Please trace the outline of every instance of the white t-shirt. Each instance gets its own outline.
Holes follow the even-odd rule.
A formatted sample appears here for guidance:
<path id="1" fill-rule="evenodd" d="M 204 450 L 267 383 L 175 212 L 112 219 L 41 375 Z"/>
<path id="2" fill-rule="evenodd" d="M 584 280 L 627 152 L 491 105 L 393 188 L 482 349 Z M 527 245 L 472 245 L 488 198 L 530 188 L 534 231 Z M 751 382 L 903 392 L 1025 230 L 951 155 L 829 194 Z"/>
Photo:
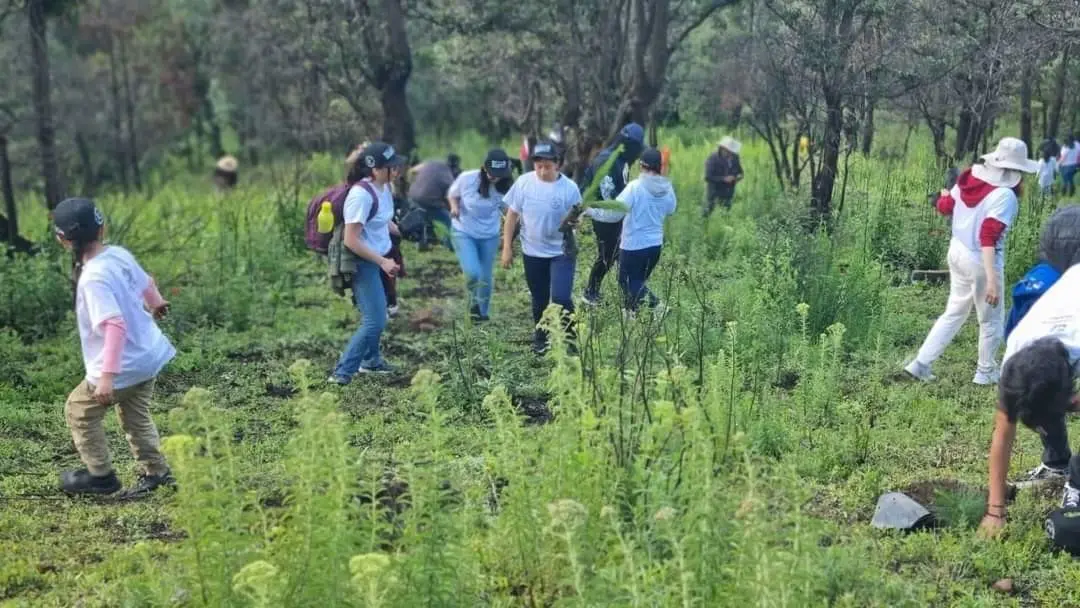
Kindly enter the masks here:
<path id="1" fill-rule="evenodd" d="M 121 370 L 114 379 L 114 388 L 118 390 L 140 384 L 157 376 L 161 370 L 176 354 L 174 347 L 163 334 L 144 305 L 143 292 L 150 286 L 150 278 L 130 253 L 119 246 L 109 246 L 85 264 L 77 286 L 76 311 L 87 381 L 94 386 L 99 382 L 104 361 L 105 337 L 103 323 L 109 319 L 121 318 L 126 326 L 126 335 L 122 353 Z"/>
<path id="2" fill-rule="evenodd" d="M 1003 363 L 1018 351 L 1037 340 L 1046 337 L 1058 338 L 1065 346 L 1069 353 L 1070 361 L 1075 368 L 1080 360 L 1080 280 L 1080 265 L 1074 265 L 1060 277 L 1058 281 L 1037 300 L 1009 335 Z"/>
<path id="3" fill-rule="evenodd" d="M 369 185 L 379 195 L 379 203 L 376 215 L 369 222 L 373 200 L 366 190 L 357 184 L 350 189 L 344 204 L 343 214 L 344 224 L 363 224 L 362 241 L 366 246 L 379 255 L 384 256 L 389 253 L 392 247 L 389 231 L 389 224 L 392 220 L 394 215 L 394 205 L 392 191 L 388 184 L 383 186 L 381 192 L 379 187 L 368 180 Z"/>
<path id="4" fill-rule="evenodd" d="M 1013 223 L 1018 211 L 1018 201 L 1014 192 L 1009 188 L 999 187 L 992 191 L 975 207 L 968 207 L 961 198 L 959 186 L 955 186 L 950 193 L 955 201 L 952 222 L 952 237 L 978 258 L 981 254 L 981 245 L 979 239 L 979 234 L 984 220 L 989 218 L 996 219 L 1007 226 L 996 247 L 995 264 L 998 269 L 1004 269 L 1004 246 L 1005 236 Z"/>
<path id="5" fill-rule="evenodd" d="M 1042 159 L 1038 163 L 1037 176 L 1040 188 L 1045 190 L 1054 184 L 1056 174 L 1058 166 L 1056 158 Z"/>
<path id="6" fill-rule="evenodd" d="M 503 206 L 503 195 L 496 190 L 494 183 L 489 184 L 488 197 L 482 197 L 479 192 L 480 170 L 471 170 L 460 174 L 448 191 L 448 197 L 459 199 L 460 216 L 452 220 L 453 228 L 475 239 L 489 239 L 499 236 L 501 225 L 501 213 Z"/>
<path id="7" fill-rule="evenodd" d="M 560 174 L 555 182 L 543 182 L 533 171 L 519 177 L 504 197 L 506 205 L 522 216 L 521 238 L 523 253 L 531 257 L 552 258 L 562 255 L 564 238 L 559 229 L 563 220 L 574 206 L 581 202 L 581 194 L 572 180 Z"/>
<path id="8" fill-rule="evenodd" d="M 669 181 L 662 176 L 646 174 L 630 182 L 616 199 L 627 205 L 628 211 L 622 227 L 621 242 L 621 249 L 628 251 L 636 251 L 662 245 L 664 222 L 667 217 L 675 211 L 677 201 L 674 191 Z"/>
<path id="9" fill-rule="evenodd" d="M 1060 164 L 1062 166 L 1074 166 L 1080 163 L 1080 145 L 1076 144 L 1071 145 L 1066 145 L 1062 147 L 1060 157 L 1061 155 Z"/>

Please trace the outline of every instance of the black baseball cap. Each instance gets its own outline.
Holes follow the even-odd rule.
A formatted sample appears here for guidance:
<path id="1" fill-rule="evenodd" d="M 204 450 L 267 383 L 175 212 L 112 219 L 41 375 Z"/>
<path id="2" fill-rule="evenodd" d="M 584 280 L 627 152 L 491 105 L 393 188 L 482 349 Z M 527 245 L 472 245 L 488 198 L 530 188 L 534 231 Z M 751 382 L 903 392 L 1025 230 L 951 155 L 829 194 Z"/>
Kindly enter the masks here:
<path id="1" fill-rule="evenodd" d="M 536 142 L 531 153 L 531 159 L 552 160 L 558 160 L 559 157 L 556 145 L 550 140 L 543 139 Z"/>
<path id="2" fill-rule="evenodd" d="M 375 169 L 399 166 L 405 162 L 403 157 L 398 154 L 392 145 L 382 142 L 373 142 L 366 147 L 363 152 L 363 163 L 370 169 Z"/>
<path id="3" fill-rule="evenodd" d="M 70 198 L 61 202 L 53 211 L 53 221 L 55 225 L 57 235 L 66 240 L 73 241 L 80 240 L 84 241 L 96 238 L 99 230 L 104 225 L 104 216 L 91 199 L 82 198 Z"/>
<path id="4" fill-rule="evenodd" d="M 647 169 L 658 172 L 662 170 L 662 156 L 659 150 L 652 148 L 647 148 L 642 154 L 640 160 L 641 166 Z"/>
<path id="5" fill-rule="evenodd" d="M 495 148 L 488 152 L 484 162 L 484 167 L 491 176 L 497 179 L 511 177 L 512 167 L 508 154 L 502 148 Z"/>

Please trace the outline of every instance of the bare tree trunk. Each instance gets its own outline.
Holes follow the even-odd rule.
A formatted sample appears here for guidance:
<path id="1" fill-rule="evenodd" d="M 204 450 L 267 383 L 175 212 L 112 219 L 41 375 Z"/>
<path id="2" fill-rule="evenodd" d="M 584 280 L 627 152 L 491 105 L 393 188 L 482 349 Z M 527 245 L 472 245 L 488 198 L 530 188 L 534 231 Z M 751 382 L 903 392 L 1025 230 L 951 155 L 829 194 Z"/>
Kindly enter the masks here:
<path id="1" fill-rule="evenodd" d="M 83 134 L 80 130 L 76 129 L 75 136 L 76 149 L 79 157 L 80 165 L 83 175 L 83 196 L 92 197 L 96 191 L 96 182 L 91 155 L 90 148 Z"/>
<path id="2" fill-rule="evenodd" d="M 862 147 L 861 152 L 864 157 L 869 157 L 872 151 L 873 140 L 875 133 L 875 102 L 868 98 L 864 110 L 862 120 Z"/>
<path id="3" fill-rule="evenodd" d="M 1070 46 L 1066 45 L 1062 51 L 1060 61 L 1055 74 L 1055 80 L 1054 95 L 1050 110 L 1047 128 L 1047 133 L 1048 137 L 1058 137 L 1062 111 L 1066 91 L 1067 73 L 1067 68 L 1069 60 Z"/>
<path id="4" fill-rule="evenodd" d="M 410 155 L 415 148 L 415 126 L 414 119 L 407 101 L 406 94 L 407 80 L 397 79 L 384 85 L 381 91 L 381 101 L 383 113 L 383 129 L 382 136 L 383 140 L 394 145 L 399 154 Z"/>
<path id="5" fill-rule="evenodd" d="M 386 63 L 376 67 L 381 76 L 376 86 L 380 91 L 384 119 L 383 128 L 383 139 L 394 145 L 400 154 L 411 155 L 416 148 L 414 119 L 409 106 L 406 92 L 413 65 L 403 4 L 403 0 L 383 0 L 382 4 L 387 33 L 391 44 L 386 51 Z"/>
<path id="6" fill-rule="evenodd" d="M 121 37 L 119 41 L 120 63 L 125 103 L 125 112 L 128 140 L 128 157 L 131 167 L 134 184 L 137 190 L 142 190 L 142 181 L 139 156 L 137 144 L 135 118 L 135 94 L 130 81 L 125 40 Z"/>
<path id="7" fill-rule="evenodd" d="M 1026 144 L 1029 150 L 1034 150 L 1032 119 L 1032 81 L 1034 77 L 1033 69 L 1029 66 L 1025 67 L 1021 78 L 1020 99 L 1020 124 L 1021 138 Z"/>
<path id="8" fill-rule="evenodd" d="M 110 39 L 108 54 L 109 61 L 110 89 L 113 125 L 113 148 L 114 158 L 124 192 L 128 193 L 130 187 L 128 177 L 128 155 L 123 136 L 123 119 L 121 107 L 120 88 L 115 48 L 116 44 L 116 38 L 114 34 Z"/>
<path id="9" fill-rule="evenodd" d="M 833 190 L 837 173 L 843 127 L 843 106 L 840 92 L 829 86 L 824 86 L 823 93 L 826 109 L 826 117 L 820 170 L 814 175 L 811 194 L 811 208 L 814 221 L 828 221 L 830 217 Z"/>
<path id="10" fill-rule="evenodd" d="M 51 210 L 55 208 L 63 198 L 63 187 L 60 175 L 55 143 L 55 131 L 52 112 L 50 85 L 51 74 L 47 46 L 47 22 L 45 0 L 27 0 L 26 5 L 29 27 L 31 60 L 33 68 L 32 81 L 32 93 L 37 125 L 37 137 L 42 164 L 42 174 L 45 184 L 45 194 L 47 206 Z"/>
<path id="11" fill-rule="evenodd" d="M 0 135 L 0 191 L 3 195 L 6 220 L 5 240 L 10 244 L 16 243 L 19 239 L 18 226 L 18 216 L 11 176 L 11 168 L 8 153 L 8 140 L 6 135 Z"/>

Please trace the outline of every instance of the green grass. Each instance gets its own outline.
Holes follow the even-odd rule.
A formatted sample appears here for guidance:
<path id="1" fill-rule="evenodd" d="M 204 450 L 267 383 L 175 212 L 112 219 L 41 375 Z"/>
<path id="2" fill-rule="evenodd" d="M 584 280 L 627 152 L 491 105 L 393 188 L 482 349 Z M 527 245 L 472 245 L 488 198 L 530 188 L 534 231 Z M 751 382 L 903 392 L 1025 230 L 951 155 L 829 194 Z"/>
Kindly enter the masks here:
<path id="1" fill-rule="evenodd" d="M 1080 567 L 1049 551 L 1040 525 L 1055 496 L 1020 494 L 1004 540 L 976 538 L 994 403 L 993 390 L 972 386 L 976 327 L 969 323 L 937 367 L 940 382 L 922 387 L 887 380 L 916 348 L 944 304 L 946 288 L 907 284 L 906 269 L 940 265 L 948 227 L 924 202 L 940 180 L 921 146 L 904 165 L 853 156 L 842 216 L 831 236 L 801 232 L 804 196 L 779 190 L 764 148 L 750 141 L 744 154 L 747 173 L 731 213 L 699 220 L 700 170 L 712 145 L 702 138 L 670 141 L 680 207 L 669 227 L 669 243 L 651 285 L 672 309 L 666 317 L 625 321 L 612 305 L 582 315 L 582 358 L 531 356 L 528 298 L 520 267 L 497 271 L 492 323 L 475 327 L 464 320 L 461 274 L 449 253 L 404 251 L 410 276 L 400 282 L 404 312 L 386 334 L 385 353 L 406 373 L 331 390 L 320 384 L 357 322 L 354 308 L 326 288 L 323 267 L 295 244 L 307 195 L 336 176 L 336 160 L 321 156 L 302 167 L 300 197 L 290 194 L 283 170 L 252 176 L 253 184 L 221 200 L 197 177 L 178 180 L 145 199 L 104 198 L 115 238 L 135 252 L 174 304 L 164 328 L 181 353 L 160 378 L 154 413 L 181 484 L 178 493 L 131 504 L 61 498 L 54 490 L 56 471 L 78 465 L 62 416 L 63 400 L 82 374 L 60 252 L 0 267 L 0 358 L 0 603 L 13 606 L 594 605 L 927 606 L 1080 605 Z M 889 490 L 906 490 L 932 501 L 944 527 L 911 535 L 883 535 L 868 526 L 877 496 Z M 1010 282 L 1032 261 L 1039 223 L 1052 209 L 1028 199 L 1009 244 Z M 1014 473 L 1037 464 L 1040 448 L 1034 433 L 1022 432 L 1013 462 Z M 130 482 L 130 456 L 113 420 L 108 433 L 118 468 Z M 487 143 L 475 139 L 453 146 L 466 160 L 482 158 Z M 42 212 L 25 208 L 27 235 L 47 234 Z M 585 235 L 578 267 L 579 286 L 593 258 L 592 239 Z M 1016 596 L 999 596 L 989 586 L 1004 576 L 1016 580 Z M 409 321 L 421 312 L 438 320 L 435 331 L 417 331 Z M 605 292 L 616 301 L 613 277 Z"/>

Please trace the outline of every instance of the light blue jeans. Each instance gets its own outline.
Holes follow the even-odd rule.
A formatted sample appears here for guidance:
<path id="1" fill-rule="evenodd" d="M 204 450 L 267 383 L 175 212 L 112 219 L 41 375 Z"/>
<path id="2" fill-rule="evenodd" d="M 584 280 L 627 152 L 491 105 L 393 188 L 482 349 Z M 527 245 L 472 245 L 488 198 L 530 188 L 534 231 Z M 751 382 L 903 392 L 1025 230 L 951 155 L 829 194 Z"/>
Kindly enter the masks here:
<path id="1" fill-rule="evenodd" d="M 466 280 L 470 310 L 477 309 L 482 317 L 489 316 L 491 295 L 493 288 L 493 269 L 496 255 L 500 245 L 500 236 L 483 239 L 476 239 L 459 230 L 454 230 L 452 234 L 453 245 Z"/>
<path id="2" fill-rule="evenodd" d="M 380 348 L 381 335 L 387 323 L 387 303 L 381 276 L 381 270 L 377 265 L 362 259 L 357 265 L 353 278 L 352 287 L 355 303 L 362 316 L 360 326 L 349 341 L 337 364 L 334 374 L 341 378 L 350 378 L 362 368 L 375 368 L 382 364 Z"/>

